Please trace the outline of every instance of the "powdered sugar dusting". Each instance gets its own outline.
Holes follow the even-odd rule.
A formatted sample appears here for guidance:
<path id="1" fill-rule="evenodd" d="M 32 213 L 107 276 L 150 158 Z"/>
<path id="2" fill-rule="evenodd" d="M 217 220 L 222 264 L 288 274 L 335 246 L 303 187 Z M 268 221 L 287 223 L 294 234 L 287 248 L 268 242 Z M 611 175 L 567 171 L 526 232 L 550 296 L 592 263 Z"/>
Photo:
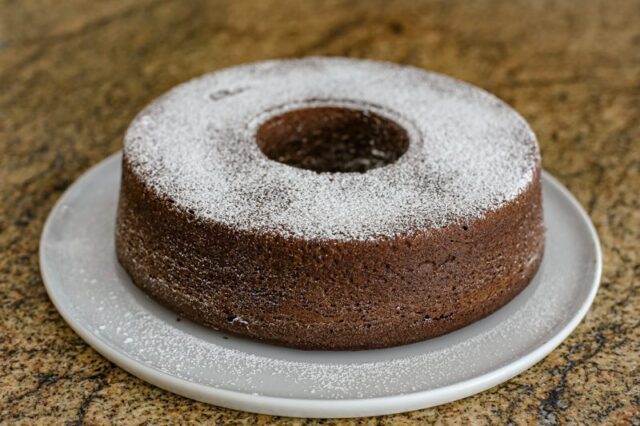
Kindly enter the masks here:
<path id="1" fill-rule="evenodd" d="M 296 60 L 271 61 L 237 67 L 206 75 L 175 88 L 151 104 L 134 120 L 125 137 L 125 156 L 139 174 L 159 193 L 200 216 L 239 229 L 276 232 L 290 236 L 313 239 L 366 239 L 444 226 L 482 216 L 518 196 L 532 180 L 539 161 L 538 146 L 534 135 L 524 120 L 504 103 L 482 90 L 446 77 L 418 69 L 379 62 L 331 58 L 308 58 Z M 273 115 L 307 106 L 343 106 L 371 111 L 396 121 L 409 132 L 410 148 L 396 163 L 364 173 L 320 173 L 293 167 L 270 160 L 259 149 L 255 140 L 256 128 Z"/>

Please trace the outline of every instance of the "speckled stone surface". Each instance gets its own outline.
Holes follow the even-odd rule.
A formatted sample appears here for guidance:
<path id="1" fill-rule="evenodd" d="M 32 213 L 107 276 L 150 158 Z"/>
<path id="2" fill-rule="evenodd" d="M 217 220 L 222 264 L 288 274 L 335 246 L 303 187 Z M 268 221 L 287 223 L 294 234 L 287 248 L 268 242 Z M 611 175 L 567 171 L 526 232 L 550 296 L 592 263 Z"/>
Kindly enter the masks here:
<path id="1" fill-rule="evenodd" d="M 177 83 L 215 69 L 260 59 L 306 55 L 338 55 L 379 59 L 420 66 L 457 77 L 487 89 L 510 103 L 528 119 L 541 141 L 544 167 L 568 186 L 587 209 L 600 234 L 604 253 L 604 277 L 594 307 L 570 338 L 542 362 L 509 382 L 470 398 L 431 409 L 373 419 L 331 420 L 325 424 L 589 423 L 640 424 L 640 128 L 640 1 L 554 2 L 468 1 L 348 1 L 326 0 L 313 2 L 193 1 L 164 0 L 131 2 L 0 1 L 0 424 L 169 424 L 173 423 L 316 424 L 321 421 L 258 416 L 197 403 L 150 386 L 114 366 L 88 347 L 63 321 L 47 298 L 38 269 L 38 239 L 48 212 L 67 186 L 88 168 L 121 147 L 123 133 L 132 117 L 148 102 Z"/>

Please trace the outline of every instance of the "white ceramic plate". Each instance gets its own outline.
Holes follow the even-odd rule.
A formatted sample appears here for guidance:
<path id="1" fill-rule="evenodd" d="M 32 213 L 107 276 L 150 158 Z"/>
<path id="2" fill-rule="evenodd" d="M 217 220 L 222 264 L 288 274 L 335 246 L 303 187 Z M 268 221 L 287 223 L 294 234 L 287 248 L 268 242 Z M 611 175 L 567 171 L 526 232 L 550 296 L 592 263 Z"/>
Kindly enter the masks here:
<path id="1" fill-rule="evenodd" d="M 256 342 L 223 334 L 177 318 L 176 314 L 158 305 L 135 287 L 117 262 L 114 249 L 114 224 L 120 177 L 121 155 L 115 154 L 90 170 L 66 191 L 50 214 L 42 235 L 40 250 L 41 270 L 50 298 L 64 318 L 83 339 L 105 357 L 131 373 L 157 386 L 187 397 L 230 408 L 268 414 L 309 417 L 340 417 L 382 415 L 428 407 L 463 398 L 494 386 L 520 373 L 542 359 L 564 340 L 584 317 L 596 294 L 601 272 L 601 255 L 596 233 L 586 214 L 567 190 L 547 173 L 542 176 L 547 237 L 544 261 L 533 282 L 511 302 L 491 316 L 450 334 L 423 342 L 388 349 L 348 352 L 299 351 Z"/>

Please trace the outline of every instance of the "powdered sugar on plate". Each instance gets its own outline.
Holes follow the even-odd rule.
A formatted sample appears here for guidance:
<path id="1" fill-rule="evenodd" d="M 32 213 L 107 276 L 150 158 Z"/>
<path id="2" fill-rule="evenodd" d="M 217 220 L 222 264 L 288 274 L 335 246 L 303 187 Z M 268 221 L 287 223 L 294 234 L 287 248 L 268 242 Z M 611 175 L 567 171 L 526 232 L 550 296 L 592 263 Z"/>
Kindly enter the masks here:
<path id="1" fill-rule="evenodd" d="M 125 156 L 134 169 L 154 190 L 204 219 L 219 222 L 238 229 L 279 233 L 290 236 L 311 239 L 366 239 L 444 226 L 477 218 L 515 198 L 530 184 L 539 165 L 539 152 L 535 136 L 522 117 L 497 98 L 475 87 L 443 76 L 418 69 L 380 62 L 333 58 L 308 58 L 292 60 L 269 61 L 232 68 L 203 76 L 175 88 L 152 103 L 134 120 L 125 137 Z M 267 158 L 256 145 L 255 134 L 259 125 L 276 114 L 308 106 L 340 106 L 371 111 L 397 122 L 407 130 L 411 140 L 408 151 L 395 163 L 363 173 L 318 173 L 285 165 Z"/>
<path id="2" fill-rule="evenodd" d="M 533 365 L 564 339 L 585 314 L 595 295 L 601 270 L 601 258 L 595 233 L 585 214 L 562 186 L 543 173 L 543 192 L 547 232 L 546 251 L 542 265 L 533 281 L 519 296 L 492 315 L 453 333 L 423 342 L 393 348 L 352 352 L 308 352 L 279 347 L 225 335 L 184 320 L 178 321 L 175 314 L 154 302 L 132 284 L 116 259 L 113 239 L 119 187 L 121 157 L 117 154 L 89 172 L 67 190 L 45 224 L 41 244 L 41 269 L 50 297 L 66 320 L 82 338 L 113 362 L 152 383 L 183 395 L 232 408 L 286 415 L 326 416 L 375 415 L 419 408 L 455 400 L 495 385 Z"/>

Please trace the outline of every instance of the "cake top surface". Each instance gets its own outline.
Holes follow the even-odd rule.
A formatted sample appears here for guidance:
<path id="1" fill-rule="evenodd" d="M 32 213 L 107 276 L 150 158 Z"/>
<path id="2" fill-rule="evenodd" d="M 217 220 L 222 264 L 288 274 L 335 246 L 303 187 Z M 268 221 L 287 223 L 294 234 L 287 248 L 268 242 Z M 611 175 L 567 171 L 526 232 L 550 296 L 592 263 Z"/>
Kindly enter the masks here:
<path id="1" fill-rule="evenodd" d="M 535 135 L 521 116 L 499 99 L 478 88 L 444 76 L 415 68 L 381 62 L 336 58 L 306 58 L 302 59 L 268 61 L 231 68 L 202 76 L 176 87 L 147 106 L 134 120 L 125 136 L 125 159 L 153 190 L 203 219 L 216 221 L 237 229 L 280 234 L 307 239 L 373 239 L 469 222 L 513 200 L 525 190 L 534 178 L 540 159 Z M 289 111 L 314 107 L 340 107 L 372 112 L 399 124 L 409 136 L 408 150 L 392 164 L 363 172 L 318 172 L 291 166 L 269 159 L 259 148 L 255 138 L 258 128 L 269 119 Z"/>

